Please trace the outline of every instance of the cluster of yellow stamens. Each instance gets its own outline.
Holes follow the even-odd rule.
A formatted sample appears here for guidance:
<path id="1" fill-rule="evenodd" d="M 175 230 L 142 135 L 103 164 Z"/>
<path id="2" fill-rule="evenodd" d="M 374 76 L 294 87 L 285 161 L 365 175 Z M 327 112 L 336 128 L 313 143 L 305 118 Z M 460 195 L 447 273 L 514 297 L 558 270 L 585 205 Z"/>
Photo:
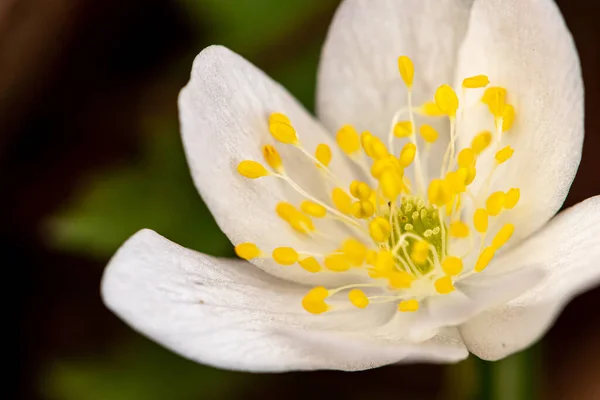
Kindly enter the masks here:
<path id="1" fill-rule="evenodd" d="M 452 294 L 458 280 L 484 270 L 499 249 L 509 240 L 514 230 L 513 224 L 505 224 L 488 239 L 489 220 L 516 206 L 520 195 L 518 187 L 489 193 L 494 170 L 512 157 L 514 150 L 509 146 L 501 147 L 502 134 L 512 127 L 515 117 L 515 108 L 507 102 L 507 89 L 489 85 L 489 79 L 483 75 L 466 78 L 462 83 L 461 100 L 467 91 L 481 90 L 481 103 L 488 108 L 494 122 L 494 129 L 477 134 L 468 147 L 457 150 L 457 127 L 465 116 L 454 88 L 444 84 L 435 91 L 434 100 L 419 107 L 412 106 L 413 63 L 407 56 L 398 58 L 399 71 L 407 89 L 407 106 L 395 114 L 387 139 L 387 145 L 378 137 L 366 131 L 359 134 L 353 126 L 345 125 L 337 132 L 336 141 L 343 153 L 369 176 L 369 182 L 355 180 L 347 187 L 338 187 L 339 180 L 329 168 L 333 153 L 327 144 L 319 144 L 312 154 L 301 145 L 298 133 L 288 117 L 280 113 L 271 113 L 268 123 L 270 132 L 277 142 L 294 146 L 314 163 L 321 176 L 327 176 L 331 194 L 329 199 L 318 199 L 310 195 L 287 175 L 280 155 L 273 145 L 263 147 L 263 157 L 270 170 L 258 161 L 246 160 L 239 162 L 238 171 L 243 177 L 254 179 L 269 176 L 282 179 L 305 198 L 300 204 L 279 203 L 275 211 L 280 218 L 309 241 L 327 237 L 327 232 L 319 232 L 315 225 L 317 219 L 329 218 L 348 226 L 357 234 L 339 241 L 327 254 L 316 254 L 286 246 L 261 251 L 254 243 L 242 243 L 235 246 L 236 253 L 243 259 L 270 258 L 282 266 L 298 265 L 309 273 L 339 273 L 352 272 L 358 283 L 331 289 L 320 286 L 311 289 L 302 300 L 302 306 L 310 313 L 319 314 L 333 309 L 327 300 L 341 293 L 346 293 L 350 305 L 363 309 L 371 304 L 395 302 L 400 312 L 415 312 L 424 297 Z M 416 125 L 415 114 L 425 118 L 447 118 L 450 130 L 449 142 L 441 164 L 439 175 L 426 183 L 421 160 L 441 136 L 430 124 Z M 477 176 L 477 162 L 482 157 L 490 157 L 494 163 L 487 176 L 483 176 L 477 194 L 469 189 Z M 395 152 L 394 145 L 399 139 L 405 142 L 399 152 Z M 404 173 L 414 167 L 414 184 Z M 474 250 L 478 252 L 477 257 L 469 257 Z M 466 267 L 465 260 L 474 260 Z"/>

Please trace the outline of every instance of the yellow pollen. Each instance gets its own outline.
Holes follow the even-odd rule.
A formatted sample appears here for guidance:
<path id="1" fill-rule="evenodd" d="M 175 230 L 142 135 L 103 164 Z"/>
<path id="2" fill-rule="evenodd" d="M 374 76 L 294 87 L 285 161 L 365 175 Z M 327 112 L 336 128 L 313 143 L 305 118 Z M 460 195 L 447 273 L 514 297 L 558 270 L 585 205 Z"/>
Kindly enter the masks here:
<path id="1" fill-rule="evenodd" d="M 457 96 L 453 89 L 449 85 L 445 84 L 439 87 L 436 91 L 435 96 L 435 101 L 440 110 L 446 115 L 450 117 L 455 117 L 459 104 Z"/>
<path id="2" fill-rule="evenodd" d="M 430 203 L 441 207 L 442 206 L 450 202 L 452 195 L 452 190 L 449 183 L 445 180 L 437 179 L 431 180 L 428 190 L 428 199 Z"/>
<path id="3" fill-rule="evenodd" d="M 369 232 L 372 239 L 376 242 L 385 242 L 389 237 L 391 232 L 391 228 L 390 224 L 386 218 L 380 217 L 376 217 L 370 222 L 369 227 Z"/>
<path id="4" fill-rule="evenodd" d="M 305 270 L 312 273 L 316 273 L 320 271 L 321 267 L 317 260 L 313 257 L 308 257 L 306 258 L 298 261 L 298 264 Z"/>
<path id="5" fill-rule="evenodd" d="M 363 308 L 367 307 L 369 303 L 369 299 L 367 297 L 364 293 L 364 292 L 359 289 L 354 289 L 350 291 L 349 290 L 348 297 L 350 301 L 355 307 L 359 308 Z"/>
<path id="6" fill-rule="evenodd" d="M 324 261 L 325 267 L 332 271 L 337 272 L 342 272 L 346 271 L 350 269 L 350 265 L 347 260 L 343 255 L 333 254 L 325 257 Z"/>
<path id="7" fill-rule="evenodd" d="M 369 200 L 371 195 L 372 191 L 368 184 L 360 181 L 353 181 L 350 185 L 350 192 L 352 195 L 354 197 L 361 200 Z"/>
<path id="8" fill-rule="evenodd" d="M 396 289 L 408 289 L 411 287 L 412 283 L 415 279 L 412 275 L 404 271 L 390 271 L 387 275 L 388 282 L 391 288 Z"/>
<path id="9" fill-rule="evenodd" d="M 454 291 L 455 289 L 453 285 L 452 278 L 449 276 L 444 276 L 444 277 L 437 279 L 434 284 L 436 291 L 440 294 L 448 294 Z"/>
<path id="10" fill-rule="evenodd" d="M 270 167 L 276 171 L 281 173 L 283 170 L 282 161 L 280 156 L 275 147 L 266 144 L 263 148 L 263 156 L 265 160 Z"/>
<path id="11" fill-rule="evenodd" d="M 468 172 L 466 168 L 462 168 L 457 171 L 452 171 L 447 174 L 445 180 L 450 189 L 455 193 L 461 193 L 466 191 L 466 181 Z"/>
<path id="12" fill-rule="evenodd" d="M 325 299 L 328 297 L 329 293 L 325 287 L 320 286 L 312 289 L 305 295 L 302 301 L 302 305 L 305 310 L 313 314 L 320 314 L 327 311 L 329 307 L 325 302 Z"/>
<path id="13" fill-rule="evenodd" d="M 487 105 L 491 114 L 496 118 L 502 118 L 504 113 L 506 102 L 506 97 L 507 93 L 506 89 L 499 87 L 490 87 L 485 90 L 482 98 L 482 102 Z"/>
<path id="14" fill-rule="evenodd" d="M 263 165 L 255 161 L 247 160 L 243 160 L 245 161 L 240 162 L 237 167 L 237 171 L 243 176 L 247 178 L 254 179 L 266 176 L 270 174 Z"/>
<path id="15" fill-rule="evenodd" d="M 459 221 L 451 222 L 449 234 L 454 237 L 461 238 L 468 237 L 469 233 L 469 229 L 467 225 L 463 222 Z"/>
<path id="16" fill-rule="evenodd" d="M 346 192 L 340 188 L 335 188 L 332 192 L 332 200 L 335 206 L 338 210 L 344 214 L 349 215 L 352 213 L 352 200 L 350 196 Z"/>
<path id="17" fill-rule="evenodd" d="M 347 239 L 343 244 L 341 249 L 345 256 L 348 262 L 352 265 L 357 266 L 361 266 L 364 262 L 367 252 L 367 248 L 364 244 L 359 241 L 355 239 Z"/>
<path id="18" fill-rule="evenodd" d="M 512 209 L 518 202 L 520 198 L 520 189 L 518 188 L 510 188 L 506 193 L 506 195 L 504 201 L 504 208 L 508 209 Z"/>
<path id="19" fill-rule="evenodd" d="M 502 131 L 505 132 L 509 130 L 512 126 L 514 122 L 515 116 L 515 110 L 513 106 L 509 104 L 506 104 L 503 112 L 503 116 Z"/>
<path id="20" fill-rule="evenodd" d="M 394 202 L 400 194 L 403 187 L 402 176 L 390 169 L 383 171 L 380 179 L 380 183 L 383 194 L 386 198 Z"/>
<path id="21" fill-rule="evenodd" d="M 388 157 L 379 160 L 375 160 L 371 168 L 371 174 L 374 178 L 379 179 L 385 170 L 390 169 L 403 176 L 403 168 L 400 164 L 400 161 L 396 157 L 392 155 L 388 155 Z"/>
<path id="22" fill-rule="evenodd" d="M 325 144 L 319 144 L 316 149 L 315 154 L 315 158 L 322 164 L 326 167 L 330 164 L 332 156 L 331 150 L 329 146 Z"/>
<path id="23" fill-rule="evenodd" d="M 428 143 L 433 143 L 438 139 L 439 135 L 437 131 L 431 126 L 426 124 L 423 124 L 420 128 L 420 134 L 423 139 Z"/>
<path id="24" fill-rule="evenodd" d="M 375 264 L 377 261 L 378 254 L 377 253 L 375 250 L 368 250 L 365 257 L 365 262 L 370 265 L 373 266 L 375 266 Z"/>
<path id="25" fill-rule="evenodd" d="M 321 205 L 314 202 L 312 201 L 306 200 L 301 203 L 301 210 L 305 213 L 311 216 L 316 218 L 320 218 L 325 217 L 326 213 L 326 208 Z"/>
<path id="26" fill-rule="evenodd" d="M 360 150 L 360 142 L 358 134 L 354 127 L 350 125 L 345 125 L 337 132 L 336 139 L 337 143 L 344 153 L 348 155 L 352 155 Z"/>
<path id="27" fill-rule="evenodd" d="M 466 170 L 466 171 L 465 185 L 469 185 L 472 183 L 476 176 L 476 169 L 473 165 Z"/>
<path id="28" fill-rule="evenodd" d="M 243 259 L 248 260 L 258 257 L 261 253 L 259 249 L 255 244 L 251 243 L 243 243 L 236 245 L 234 250 L 239 257 Z"/>
<path id="29" fill-rule="evenodd" d="M 273 137 L 278 141 L 282 143 L 289 144 L 298 144 L 298 139 L 296 131 L 290 124 L 281 121 L 276 119 L 270 118 L 269 126 L 269 130 Z"/>
<path id="30" fill-rule="evenodd" d="M 475 211 L 473 218 L 473 221 L 475 229 L 480 233 L 484 233 L 487 231 L 488 227 L 488 212 L 484 209 L 480 208 Z"/>
<path id="31" fill-rule="evenodd" d="M 371 272 L 371 277 L 376 278 L 387 278 L 393 270 L 394 265 L 394 261 L 393 256 L 391 252 L 386 250 L 382 250 L 378 253 L 374 264 L 374 268 Z"/>
<path id="32" fill-rule="evenodd" d="M 278 122 L 286 124 L 291 126 L 292 125 L 290 120 L 285 114 L 274 112 L 276 113 L 271 113 L 269 117 L 269 124 L 273 123 L 274 122 Z"/>
<path id="33" fill-rule="evenodd" d="M 482 153 L 490 144 L 492 140 L 492 134 L 488 131 L 483 131 L 474 137 L 471 143 L 471 147 L 475 154 L 478 155 Z"/>
<path id="34" fill-rule="evenodd" d="M 292 265 L 298 261 L 298 254 L 293 248 L 289 247 L 278 247 L 273 250 L 272 255 L 273 259 L 279 264 L 284 265 Z"/>
<path id="35" fill-rule="evenodd" d="M 401 312 L 414 312 L 418 310 L 419 308 L 419 302 L 415 299 L 411 299 L 409 300 L 405 300 L 401 301 L 398 305 L 398 310 Z"/>
<path id="36" fill-rule="evenodd" d="M 413 127 L 411 122 L 409 121 L 399 121 L 394 127 L 394 135 L 399 138 L 405 138 L 410 137 L 413 133 Z"/>
<path id="37" fill-rule="evenodd" d="M 476 262 L 474 269 L 476 272 L 480 272 L 484 270 L 489 264 L 495 254 L 495 250 L 494 248 L 490 246 L 491 247 L 486 247 L 480 254 L 478 259 Z"/>
<path id="38" fill-rule="evenodd" d="M 434 101 L 430 101 L 425 103 L 420 107 L 419 112 L 424 115 L 430 117 L 438 117 L 446 115 L 442 112 L 442 111 Z"/>
<path id="39" fill-rule="evenodd" d="M 424 264 L 427 260 L 430 250 L 428 241 L 417 241 L 413 246 L 413 248 L 410 257 L 416 264 L 420 265 Z"/>
<path id="40" fill-rule="evenodd" d="M 416 153 L 416 146 L 412 143 L 406 143 L 402 149 L 400 153 L 399 162 L 401 167 L 405 168 L 409 166 L 413 161 L 415 157 Z"/>
<path id="41" fill-rule="evenodd" d="M 473 77 L 465 78 L 463 81 L 462 87 L 472 89 L 477 88 L 483 88 L 487 86 L 490 82 L 488 77 L 484 75 L 478 75 Z"/>
<path id="42" fill-rule="evenodd" d="M 442 264 L 442 268 L 445 274 L 450 276 L 454 276 L 459 275 L 462 271 L 463 267 L 463 263 L 461 259 L 457 257 L 453 256 L 448 256 L 443 260 Z"/>
<path id="43" fill-rule="evenodd" d="M 474 150 L 470 148 L 466 148 L 462 150 L 461 150 L 458 156 L 458 164 L 459 168 L 468 168 L 472 166 L 475 161 L 475 155 L 476 155 Z"/>
<path id="44" fill-rule="evenodd" d="M 412 61 L 409 57 L 405 56 L 400 56 L 398 59 L 398 66 L 400 74 L 405 84 L 408 88 L 412 87 L 414 76 L 414 66 Z"/>
<path id="45" fill-rule="evenodd" d="M 352 215 L 356 218 L 363 219 L 370 218 L 374 214 L 375 210 L 373 203 L 364 200 L 360 200 L 352 203 Z"/>
<path id="46" fill-rule="evenodd" d="M 367 153 L 370 157 L 376 160 L 382 159 L 386 158 L 389 154 L 387 148 L 380 139 L 376 136 L 371 135 L 368 142 L 369 150 L 370 154 Z"/>
<path id="47" fill-rule="evenodd" d="M 488 214 L 492 216 L 497 216 L 502 210 L 504 204 L 505 196 L 505 192 L 498 191 L 491 194 L 487 199 L 485 203 Z"/>
<path id="48" fill-rule="evenodd" d="M 514 232 L 515 228 L 513 224 L 508 223 L 503 226 L 496 235 L 493 239 L 492 243 L 492 247 L 496 249 L 496 250 L 503 246 L 511 237 Z"/>
<path id="49" fill-rule="evenodd" d="M 514 150 L 509 146 L 507 146 L 497 152 L 495 156 L 495 158 L 498 164 L 501 164 L 505 162 L 511 158 L 514 152 Z"/>
<path id="50" fill-rule="evenodd" d="M 301 233 L 307 233 L 313 231 L 315 229 L 311 219 L 302 213 L 289 203 L 283 202 L 279 202 L 276 207 L 276 212 L 278 216 L 290 224 L 292 228 Z"/>

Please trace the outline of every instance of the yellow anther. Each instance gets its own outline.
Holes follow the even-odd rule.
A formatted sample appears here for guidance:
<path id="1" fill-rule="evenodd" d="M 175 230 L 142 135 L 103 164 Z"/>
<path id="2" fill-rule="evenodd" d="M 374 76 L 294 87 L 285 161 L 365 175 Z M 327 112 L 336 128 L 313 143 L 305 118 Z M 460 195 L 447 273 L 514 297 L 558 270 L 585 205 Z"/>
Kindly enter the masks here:
<path id="1" fill-rule="evenodd" d="M 360 150 L 360 142 L 358 134 L 354 127 L 350 125 L 345 125 L 337 132 L 336 139 L 337 143 L 344 153 L 351 155 L 355 153 Z"/>
<path id="2" fill-rule="evenodd" d="M 367 251 L 367 247 L 359 241 L 355 239 L 348 239 L 344 241 L 341 249 L 345 256 L 347 261 L 352 265 L 356 266 L 360 266 L 364 263 Z"/>
<path id="3" fill-rule="evenodd" d="M 280 156 L 275 147 L 266 144 L 263 148 L 263 156 L 265 160 L 270 167 L 276 171 L 281 173 L 283 170 L 282 161 Z"/>
<path id="4" fill-rule="evenodd" d="M 413 127 L 411 122 L 409 121 L 399 121 L 394 127 L 394 135 L 399 138 L 403 138 L 410 137 L 413 133 Z"/>
<path id="5" fill-rule="evenodd" d="M 501 212 L 504 205 L 504 201 L 506 196 L 504 192 L 498 191 L 491 194 L 487 199 L 485 203 L 486 209 L 489 215 L 493 216 L 497 216 Z"/>
<path id="6" fill-rule="evenodd" d="M 424 264 L 427 260 L 430 250 L 429 243 L 425 241 L 417 241 L 413 246 L 410 256 L 413 261 L 417 264 L 420 265 Z"/>
<path id="7" fill-rule="evenodd" d="M 325 300 L 329 295 L 329 291 L 324 287 L 320 286 L 312 289 L 305 295 L 302 301 L 302 305 L 305 310 L 313 314 L 320 314 L 327 311 L 329 307 L 325 302 Z"/>
<path id="8" fill-rule="evenodd" d="M 313 257 L 308 257 L 298 261 L 298 264 L 305 270 L 312 273 L 316 273 L 320 271 L 321 267 L 317 260 Z"/>
<path id="9" fill-rule="evenodd" d="M 518 188 L 511 188 L 504 194 L 506 195 L 504 201 L 504 208 L 509 209 L 511 209 L 515 207 L 518 202 L 520 198 L 520 189 Z"/>
<path id="10" fill-rule="evenodd" d="M 355 218 L 364 219 L 369 218 L 375 213 L 375 208 L 372 202 L 365 200 L 360 200 L 352 203 L 352 214 Z"/>
<path id="11" fill-rule="evenodd" d="M 364 292 L 359 289 L 353 289 L 348 293 L 348 297 L 350 301 L 355 307 L 359 308 L 363 308 L 367 307 L 369 303 L 369 299 L 367 297 L 364 293 Z"/>
<path id="12" fill-rule="evenodd" d="M 384 197 L 392 201 L 395 201 L 402 191 L 403 185 L 402 176 L 394 171 L 390 169 L 384 171 L 381 175 L 380 180 L 380 185 Z"/>
<path id="13" fill-rule="evenodd" d="M 342 272 L 346 271 L 350 269 L 350 265 L 347 259 L 343 255 L 337 254 L 333 254 L 325 257 L 324 262 L 326 268 L 332 271 L 337 272 Z"/>
<path id="14" fill-rule="evenodd" d="M 455 221 L 450 224 L 450 229 L 449 234 L 454 237 L 461 238 L 468 237 L 469 235 L 469 230 L 468 225 L 461 221 Z"/>
<path id="15" fill-rule="evenodd" d="M 251 243 L 243 243 L 236 245 L 234 250 L 239 257 L 243 259 L 248 260 L 258 257 L 261 253 L 259 249 L 255 244 Z"/>
<path id="16" fill-rule="evenodd" d="M 480 233 L 484 233 L 487 231 L 488 227 L 488 213 L 485 209 L 481 208 L 480 208 L 475 211 L 473 218 L 473 223 L 476 230 Z"/>
<path id="17" fill-rule="evenodd" d="M 440 110 L 446 115 L 450 117 L 454 117 L 459 105 L 458 98 L 452 87 L 446 84 L 439 86 L 436 91 L 435 96 L 435 101 Z"/>
<path id="18" fill-rule="evenodd" d="M 326 208 L 321 205 L 314 202 L 312 201 L 306 200 L 301 203 L 301 210 L 305 213 L 313 217 L 317 218 L 321 218 L 325 216 L 326 214 Z"/>
<path id="19" fill-rule="evenodd" d="M 438 139 L 439 135 L 437 131 L 431 126 L 427 124 L 423 124 L 420 128 L 420 134 L 423 139 L 428 143 L 433 143 Z"/>
<path id="20" fill-rule="evenodd" d="M 501 164 L 505 162 L 511 158 L 514 152 L 514 151 L 509 145 L 500 150 L 496 153 L 495 158 L 498 164 Z"/>
<path id="21" fill-rule="evenodd" d="M 322 164 L 326 167 L 328 166 L 331 161 L 332 155 L 331 150 L 329 146 L 325 144 L 319 144 L 316 149 L 315 154 L 315 158 Z"/>
<path id="22" fill-rule="evenodd" d="M 269 124 L 276 122 L 278 122 L 286 124 L 291 126 L 292 125 L 290 119 L 285 115 L 284 114 L 275 112 L 276 113 L 271 113 L 269 117 Z"/>
<path id="23" fill-rule="evenodd" d="M 455 289 L 453 285 L 452 278 L 449 276 L 444 276 L 444 277 L 437 279 L 434 284 L 436 291 L 440 294 L 448 294 L 454 291 Z"/>
<path id="24" fill-rule="evenodd" d="M 504 110 L 503 114 L 502 131 L 505 132 L 509 130 L 513 125 L 515 117 L 515 110 L 513 106 L 509 104 L 506 104 Z"/>
<path id="25" fill-rule="evenodd" d="M 276 211 L 280 218 L 288 222 L 290 218 L 296 213 L 298 213 L 298 211 L 294 206 L 289 203 L 285 202 L 279 202 L 276 207 Z"/>
<path id="26" fill-rule="evenodd" d="M 418 311 L 419 307 L 419 302 L 415 299 L 411 299 L 409 300 L 405 300 L 401 301 L 398 305 L 398 310 L 401 312 L 414 312 Z"/>
<path id="27" fill-rule="evenodd" d="M 449 183 L 445 180 L 437 179 L 431 180 L 428 190 L 428 199 L 430 203 L 441 207 L 451 201 L 452 195 L 452 189 Z"/>
<path id="28" fill-rule="evenodd" d="M 393 256 L 391 252 L 386 250 L 381 250 L 377 255 L 374 265 L 374 270 L 370 272 L 371 277 L 376 278 L 387 278 L 394 268 L 394 261 Z"/>
<path id="29" fill-rule="evenodd" d="M 366 147 L 365 150 L 368 156 L 376 160 L 385 159 L 389 154 L 387 147 L 384 144 L 379 138 L 379 137 L 369 134 L 367 141 L 368 151 Z M 364 132 L 367 133 L 369 132 Z"/>
<path id="30" fill-rule="evenodd" d="M 369 225 L 369 232 L 372 239 L 376 242 L 385 242 L 389 238 L 391 231 L 391 227 L 389 221 L 385 218 L 381 217 L 377 217 L 371 221 Z"/>
<path id="31" fill-rule="evenodd" d="M 332 200 L 336 208 L 341 212 L 349 216 L 352 212 L 352 200 L 350 196 L 346 192 L 340 188 L 335 188 L 332 192 Z"/>
<path id="32" fill-rule="evenodd" d="M 301 233 L 307 233 L 315 230 L 314 225 L 311 219 L 302 213 L 289 203 L 283 202 L 279 202 L 276 207 L 276 211 L 280 218 L 281 218 L 290 224 L 292 228 Z"/>
<path id="33" fill-rule="evenodd" d="M 370 265 L 375 267 L 377 260 L 378 255 L 377 251 L 373 250 L 368 250 L 365 256 L 365 262 Z"/>
<path id="34" fill-rule="evenodd" d="M 412 87 L 414 76 L 414 66 L 410 58 L 406 56 L 400 56 L 398 59 L 398 66 L 400 74 L 404 82 L 408 88 Z"/>
<path id="35" fill-rule="evenodd" d="M 369 185 L 363 182 L 354 180 L 350 185 L 350 193 L 356 198 L 362 200 L 369 200 L 372 193 L 372 190 Z"/>
<path id="36" fill-rule="evenodd" d="M 476 169 L 473 165 L 466 170 L 465 186 L 466 185 L 470 185 L 474 180 L 476 176 Z"/>
<path id="37" fill-rule="evenodd" d="M 434 101 L 430 101 L 425 103 L 420 107 L 418 111 L 422 114 L 429 117 L 438 117 L 446 115 L 442 111 Z"/>
<path id="38" fill-rule="evenodd" d="M 471 147 L 475 154 L 478 155 L 482 153 L 490 144 L 492 140 L 492 134 L 488 131 L 483 131 L 474 137 L 471 143 Z"/>
<path id="39" fill-rule="evenodd" d="M 416 148 L 415 144 L 411 143 L 406 143 L 403 147 L 400 153 L 399 159 L 399 163 L 401 167 L 405 168 L 409 166 L 413 161 L 415 157 L 416 153 Z"/>
<path id="40" fill-rule="evenodd" d="M 443 260 L 442 265 L 442 269 L 446 275 L 453 276 L 459 275 L 462 271 L 463 267 L 463 263 L 461 259 L 457 257 L 453 256 L 448 256 Z"/>
<path id="41" fill-rule="evenodd" d="M 462 193 L 466 191 L 466 186 L 467 170 L 462 168 L 457 171 L 448 172 L 445 178 L 446 183 L 448 184 L 452 192 L 456 194 L 458 193 Z"/>
<path id="42" fill-rule="evenodd" d="M 279 264 L 284 265 L 291 265 L 297 262 L 299 257 L 297 252 L 293 248 L 289 247 L 278 247 L 273 250 L 272 255 L 273 259 Z"/>
<path id="43" fill-rule="evenodd" d="M 503 226 L 495 236 L 492 241 L 492 245 L 496 250 L 503 246 L 511 237 L 514 232 L 515 228 L 513 224 L 508 223 Z"/>
<path id="44" fill-rule="evenodd" d="M 507 93 L 506 89 L 499 87 L 490 87 L 485 90 L 482 98 L 482 102 L 488 106 L 490 112 L 495 118 L 499 118 L 503 117 L 505 107 L 506 103 L 506 97 Z"/>
<path id="45" fill-rule="evenodd" d="M 407 289 L 411 287 L 412 283 L 415 279 L 412 275 L 404 271 L 397 271 L 395 270 L 390 272 L 387 276 L 388 282 L 390 287 L 394 289 Z"/>
<path id="46" fill-rule="evenodd" d="M 483 88 L 487 86 L 490 82 L 488 77 L 485 75 L 478 75 L 473 77 L 465 78 L 463 81 L 462 87 L 472 89 L 477 88 Z"/>
<path id="47" fill-rule="evenodd" d="M 464 148 L 459 152 L 458 159 L 458 166 L 461 168 L 467 168 L 471 166 L 472 166 L 475 161 L 475 153 L 473 149 L 469 148 Z"/>
<path id="48" fill-rule="evenodd" d="M 254 179 L 261 177 L 267 176 L 269 173 L 263 165 L 257 162 L 248 160 L 245 160 L 239 163 L 237 167 L 237 171 L 243 176 L 247 178 Z"/>
<path id="49" fill-rule="evenodd" d="M 495 254 L 495 250 L 493 247 L 489 246 L 484 249 L 480 254 L 477 261 L 476 262 L 474 269 L 476 272 L 480 272 L 484 270 L 489 264 Z"/>
<path id="50" fill-rule="evenodd" d="M 269 126 L 269 130 L 273 137 L 278 141 L 282 143 L 289 144 L 298 144 L 298 139 L 296 131 L 290 124 L 276 120 L 271 119 Z"/>

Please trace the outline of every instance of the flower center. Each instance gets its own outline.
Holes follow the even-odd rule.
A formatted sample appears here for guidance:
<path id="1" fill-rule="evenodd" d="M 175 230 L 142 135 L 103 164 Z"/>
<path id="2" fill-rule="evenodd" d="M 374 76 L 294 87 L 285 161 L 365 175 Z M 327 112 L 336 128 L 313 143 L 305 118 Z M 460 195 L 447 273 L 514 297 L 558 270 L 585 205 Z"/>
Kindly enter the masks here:
<path id="1" fill-rule="evenodd" d="M 244 259 L 270 258 L 282 266 L 296 265 L 311 273 L 348 274 L 355 283 L 336 288 L 316 287 L 310 290 L 300 302 L 306 311 L 317 314 L 345 307 L 341 305 L 332 306 L 330 299 L 346 293 L 348 306 L 364 308 L 372 304 L 395 302 L 400 312 L 415 312 L 425 297 L 447 295 L 455 290 L 454 283 L 484 270 L 496 253 L 512 236 L 515 227 L 508 223 L 496 230 L 493 218 L 513 208 L 519 200 L 520 192 L 518 188 L 489 193 L 494 172 L 512 157 L 514 150 L 509 146 L 501 147 L 502 137 L 513 125 L 516 110 L 507 101 L 507 90 L 500 87 L 489 87 L 488 77 L 481 75 L 464 79 L 461 89 L 461 102 L 450 85 L 441 85 L 436 92 L 433 100 L 415 108 L 412 103 L 414 68 L 411 60 L 404 55 L 398 58 L 399 71 L 407 90 L 407 106 L 394 114 L 386 144 L 378 137 L 367 131 L 360 134 L 350 125 L 342 126 L 335 139 L 343 153 L 363 171 L 368 180 L 355 180 L 346 188 L 329 167 L 332 157 L 331 149 L 325 144 L 318 145 L 313 154 L 303 147 L 298 134 L 289 118 L 281 113 L 273 113 L 269 118 L 269 129 L 276 142 L 297 147 L 300 156 L 308 158 L 315 165 L 317 174 L 330 189 L 330 199 L 320 199 L 310 194 L 286 173 L 282 159 L 273 145 L 263 146 L 263 157 L 269 169 L 257 161 L 245 160 L 240 162 L 237 169 L 242 176 L 252 179 L 270 176 L 281 179 L 305 199 L 299 204 L 280 202 L 275 211 L 293 230 L 305 237 L 307 242 L 331 243 L 330 250 L 320 254 L 284 246 L 262 251 L 255 243 L 239 243 L 235 249 L 237 254 Z M 476 135 L 469 146 L 459 150 L 457 146 L 457 131 L 465 118 L 465 111 L 472 107 L 488 107 L 491 127 Z M 427 123 L 417 125 L 416 115 L 421 120 L 446 118 L 449 124 L 449 138 L 438 175 L 428 170 L 428 176 L 435 176 L 426 185 L 424 170 L 428 166 L 421 159 L 432 157 L 431 150 L 440 136 L 437 130 Z M 332 223 L 343 224 L 354 233 L 349 237 L 338 239 L 327 232 Z M 461 105 L 468 91 L 479 91 L 480 102 L 469 106 Z M 484 176 L 477 176 L 477 162 L 487 157 L 491 166 Z M 405 141 L 400 151 L 396 154 L 395 145 L 398 140 Z M 412 172 L 414 184 L 408 176 Z M 471 186 L 477 177 L 478 184 Z"/>

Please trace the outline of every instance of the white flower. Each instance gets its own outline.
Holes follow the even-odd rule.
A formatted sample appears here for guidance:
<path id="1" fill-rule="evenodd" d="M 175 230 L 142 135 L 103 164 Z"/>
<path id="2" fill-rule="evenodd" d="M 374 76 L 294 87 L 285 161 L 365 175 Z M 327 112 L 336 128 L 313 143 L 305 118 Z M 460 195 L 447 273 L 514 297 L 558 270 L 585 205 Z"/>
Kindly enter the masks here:
<path id="1" fill-rule="evenodd" d="M 117 252 L 105 272 L 101 290 L 107 306 L 137 330 L 191 360 L 223 368 L 260 371 L 315 369 L 359 370 L 402 361 L 457 362 L 471 353 L 493 361 L 525 348 L 543 334 L 569 299 L 596 284 L 600 277 L 600 197 L 594 197 L 550 219 L 562 205 L 580 160 L 583 134 L 583 89 L 576 50 L 558 9 L 552 0 L 345 0 L 336 15 L 324 48 L 319 74 L 318 111 L 322 124 L 315 121 L 285 90 L 239 56 L 222 47 L 208 47 L 196 57 L 190 82 L 181 92 L 179 104 L 183 139 L 193 177 L 202 197 L 244 261 L 216 258 L 182 248 L 147 229 L 136 234 Z"/>

